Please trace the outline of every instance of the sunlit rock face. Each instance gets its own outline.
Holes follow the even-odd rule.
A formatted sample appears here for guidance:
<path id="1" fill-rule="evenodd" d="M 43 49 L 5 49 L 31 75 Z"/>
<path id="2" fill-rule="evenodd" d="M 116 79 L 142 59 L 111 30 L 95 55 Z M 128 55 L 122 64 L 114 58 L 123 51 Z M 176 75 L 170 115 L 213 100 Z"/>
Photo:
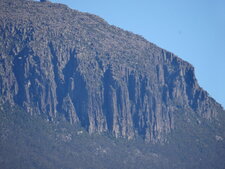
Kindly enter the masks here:
<path id="1" fill-rule="evenodd" d="M 97 16 L 72 10 L 65 5 L 19 0 L 0 1 L 1 8 L 0 13 L 0 95 L 2 101 L 21 106 L 31 114 L 39 114 L 52 121 L 62 118 L 67 120 L 72 124 L 79 124 L 91 133 L 111 132 L 115 137 L 124 137 L 130 139 L 138 136 L 142 137 L 147 141 L 165 141 L 165 135 L 173 130 L 176 123 L 174 113 L 178 112 L 183 114 L 194 113 L 207 119 L 216 118 L 218 111 L 222 111 L 221 106 L 212 99 L 204 90 L 200 88 L 195 78 L 193 66 L 169 52 L 160 48 L 141 37 L 132 33 L 110 25 Z"/>

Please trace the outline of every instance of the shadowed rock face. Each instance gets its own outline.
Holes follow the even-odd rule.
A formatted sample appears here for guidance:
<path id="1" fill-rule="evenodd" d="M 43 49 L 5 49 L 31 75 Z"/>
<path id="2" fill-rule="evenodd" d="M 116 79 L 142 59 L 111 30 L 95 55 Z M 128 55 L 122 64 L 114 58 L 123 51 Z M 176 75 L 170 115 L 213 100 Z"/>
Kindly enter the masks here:
<path id="1" fill-rule="evenodd" d="M 64 118 L 74 124 L 79 123 L 91 133 L 109 132 L 118 137 L 125 137 L 129 139 L 140 136 L 149 141 L 164 141 L 164 135 L 170 132 L 176 124 L 174 113 L 179 110 L 182 114 L 194 113 L 204 118 L 210 119 L 217 117 L 217 112 L 223 111 L 222 107 L 211 98 L 204 90 L 199 87 L 194 75 L 194 68 L 188 63 L 169 52 L 156 46 L 139 36 L 110 25 L 97 16 L 72 10 L 64 5 L 57 4 L 18 0 L 12 1 L 1 0 L 0 23 L 0 94 L 2 101 L 21 106 L 31 114 L 35 113 L 43 115 L 53 121 L 59 118 Z"/>

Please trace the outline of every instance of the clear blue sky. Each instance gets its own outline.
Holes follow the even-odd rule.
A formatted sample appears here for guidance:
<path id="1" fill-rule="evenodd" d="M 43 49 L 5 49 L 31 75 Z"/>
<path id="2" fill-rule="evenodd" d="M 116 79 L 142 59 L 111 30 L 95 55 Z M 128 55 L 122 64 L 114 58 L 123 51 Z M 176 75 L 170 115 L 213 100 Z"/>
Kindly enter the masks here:
<path id="1" fill-rule="evenodd" d="M 101 0 L 52 0 L 52 2 L 56 2 L 66 4 L 70 7 L 77 10 L 90 13 L 95 14 L 103 18 L 109 23 L 143 36 L 148 40 L 163 48 L 172 52 L 192 64 L 195 68 L 196 76 L 201 87 L 208 91 L 209 94 L 225 107 L 225 0 L 115 0 L 111 1 Z"/>

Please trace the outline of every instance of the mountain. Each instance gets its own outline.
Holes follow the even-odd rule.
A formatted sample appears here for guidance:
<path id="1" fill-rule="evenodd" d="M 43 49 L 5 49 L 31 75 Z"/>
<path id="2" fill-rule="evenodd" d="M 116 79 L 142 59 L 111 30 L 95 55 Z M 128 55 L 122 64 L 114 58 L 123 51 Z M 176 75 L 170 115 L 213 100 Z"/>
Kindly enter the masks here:
<path id="1" fill-rule="evenodd" d="M 24 0 L 0 0 L 0 92 L 1 114 L 1 140 L 0 165 L 4 168 L 58 168 L 57 165 L 63 168 L 178 168 L 224 168 L 225 146 L 225 113 L 222 107 L 199 86 L 194 74 L 193 66 L 175 55 L 149 42 L 142 37 L 108 24 L 107 22 L 97 16 L 73 10 L 64 5 L 45 1 L 39 2 Z"/>

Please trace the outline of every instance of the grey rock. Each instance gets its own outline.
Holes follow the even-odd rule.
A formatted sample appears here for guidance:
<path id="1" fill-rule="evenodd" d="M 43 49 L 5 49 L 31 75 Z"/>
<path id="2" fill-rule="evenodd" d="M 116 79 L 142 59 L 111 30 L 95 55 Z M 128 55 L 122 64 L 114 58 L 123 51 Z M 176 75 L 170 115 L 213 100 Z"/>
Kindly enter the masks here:
<path id="1" fill-rule="evenodd" d="M 172 53 L 160 48 L 141 37 L 132 33 L 110 25 L 100 18 L 96 16 L 70 9 L 64 5 L 49 3 L 40 3 L 31 1 L 9 0 L 2 0 L 0 4 L 1 8 L 0 15 L 0 95 L 2 101 L 21 106 L 31 114 L 40 114 L 53 121 L 62 116 L 72 124 L 79 124 L 91 133 L 111 132 L 115 137 L 122 137 L 130 139 L 139 136 L 143 137 L 146 141 L 163 142 L 166 134 L 170 133 L 176 125 L 175 112 L 186 114 L 193 113 L 207 119 L 217 118 L 217 113 L 225 110 L 199 86 L 195 77 L 193 66 L 179 58 Z"/>

